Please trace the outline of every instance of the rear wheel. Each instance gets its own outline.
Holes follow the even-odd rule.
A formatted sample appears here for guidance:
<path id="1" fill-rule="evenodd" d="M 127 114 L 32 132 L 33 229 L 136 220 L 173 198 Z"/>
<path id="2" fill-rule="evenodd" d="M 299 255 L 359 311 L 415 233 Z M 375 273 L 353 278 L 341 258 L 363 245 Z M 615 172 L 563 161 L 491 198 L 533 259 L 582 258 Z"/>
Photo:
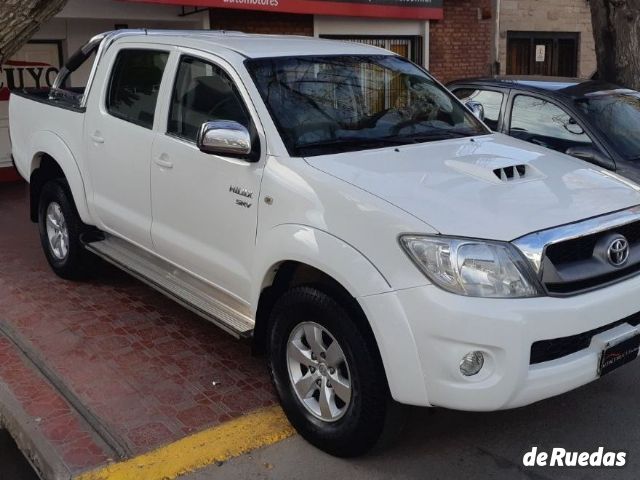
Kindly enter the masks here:
<path id="1" fill-rule="evenodd" d="M 80 219 L 67 183 L 64 179 L 57 179 L 48 182 L 43 186 L 40 197 L 38 213 L 40 238 L 45 255 L 51 267 L 58 276 L 67 279 L 78 279 L 84 276 L 86 272 L 87 253 L 83 247 L 79 236 L 89 229 Z"/>
<path id="2" fill-rule="evenodd" d="M 361 455 L 375 446 L 383 434 L 390 401 L 385 375 L 375 345 L 357 324 L 353 311 L 338 299 L 318 289 L 303 285 L 286 292 L 276 303 L 271 318 L 269 338 L 270 351 L 269 355 L 270 371 L 285 413 L 298 432 L 312 444 L 333 455 L 347 457 Z"/>

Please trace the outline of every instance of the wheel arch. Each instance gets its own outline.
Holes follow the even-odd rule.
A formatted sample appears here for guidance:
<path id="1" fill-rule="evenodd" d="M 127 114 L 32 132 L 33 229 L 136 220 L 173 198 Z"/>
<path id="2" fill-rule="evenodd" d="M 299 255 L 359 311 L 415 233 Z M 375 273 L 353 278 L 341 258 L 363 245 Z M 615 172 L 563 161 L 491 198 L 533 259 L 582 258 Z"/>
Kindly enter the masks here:
<path id="1" fill-rule="evenodd" d="M 30 185 L 30 216 L 32 221 L 37 221 L 37 212 L 40 193 L 45 183 L 56 178 L 65 178 L 68 184 L 79 215 L 83 222 L 90 223 L 90 215 L 87 202 L 84 182 L 77 162 L 71 151 L 61 138 L 51 132 L 43 131 L 35 134 L 32 140 L 32 150 L 29 181 Z"/>
<path id="2" fill-rule="evenodd" d="M 429 405 L 416 342 L 411 328 L 390 284 L 373 263 L 354 247 L 327 232 L 307 226 L 290 224 L 277 227 L 258 237 L 257 248 L 261 261 L 255 274 L 256 284 L 254 288 L 255 324 L 253 343 L 254 354 L 264 353 L 268 334 L 270 313 L 280 295 L 292 285 L 310 283 L 331 288 L 346 300 L 371 336 L 381 360 L 387 383 L 393 398 L 404 403 L 419 405 Z"/>
<path id="3" fill-rule="evenodd" d="M 253 346 L 255 352 L 263 352 L 265 348 L 271 310 L 280 295 L 296 285 L 313 284 L 337 296 L 352 309 L 358 319 L 363 320 L 366 328 L 376 340 L 372 328 L 358 301 L 359 296 L 375 294 L 391 290 L 391 287 L 385 278 L 365 256 L 353 247 L 340 239 L 326 232 L 306 226 L 289 224 L 276 227 L 268 232 L 258 243 L 257 250 L 265 254 L 255 277 L 258 281 L 254 288 L 255 324 Z"/>

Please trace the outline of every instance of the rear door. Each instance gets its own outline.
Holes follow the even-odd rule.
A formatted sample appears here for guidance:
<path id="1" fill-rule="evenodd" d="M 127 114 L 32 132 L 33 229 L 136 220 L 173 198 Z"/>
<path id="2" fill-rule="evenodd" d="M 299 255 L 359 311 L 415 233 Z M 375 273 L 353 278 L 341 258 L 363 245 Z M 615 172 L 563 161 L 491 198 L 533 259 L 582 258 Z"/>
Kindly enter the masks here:
<path id="1" fill-rule="evenodd" d="M 96 77 L 101 80 L 94 85 L 88 101 L 85 125 L 88 164 L 92 183 L 92 203 L 101 228 L 118 235 L 140 246 L 152 249 L 151 234 L 151 204 L 150 173 L 151 151 L 155 135 L 156 107 L 165 69 L 170 55 L 170 49 L 162 46 L 138 44 L 134 45 L 117 45 L 111 48 L 104 59 Z"/>
<path id="2" fill-rule="evenodd" d="M 250 273 L 254 255 L 260 185 L 264 163 L 264 148 L 258 161 L 252 162 L 242 159 L 203 153 L 196 147 L 196 137 L 203 123 L 216 120 L 230 120 L 238 122 L 254 132 L 264 147 L 264 136 L 260 124 L 238 75 L 221 59 L 185 49 L 181 54 L 176 72 L 172 75 L 173 87 L 163 114 L 164 122 L 153 145 L 151 172 L 151 194 L 153 209 L 152 237 L 157 253 L 164 258 L 216 286 L 223 292 L 245 301 L 249 299 L 251 284 Z"/>

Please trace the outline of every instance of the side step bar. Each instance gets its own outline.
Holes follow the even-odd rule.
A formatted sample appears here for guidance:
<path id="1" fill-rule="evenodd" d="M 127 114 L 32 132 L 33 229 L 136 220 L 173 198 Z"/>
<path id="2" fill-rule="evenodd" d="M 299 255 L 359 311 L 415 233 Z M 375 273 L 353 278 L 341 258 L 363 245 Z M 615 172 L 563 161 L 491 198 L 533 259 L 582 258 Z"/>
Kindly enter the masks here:
<path id="1" fill-rule="evenodd" d="M 95 234 L 83 239 L 85 248 L 181 304 L 195 313 L 215 324 L 237 338 L 246 338 L 251 337 L 255 323 L 249 312 L 248 307 L 227 294 L 148 252 L 126 241 L 104 233 L 97 238 Z"/>

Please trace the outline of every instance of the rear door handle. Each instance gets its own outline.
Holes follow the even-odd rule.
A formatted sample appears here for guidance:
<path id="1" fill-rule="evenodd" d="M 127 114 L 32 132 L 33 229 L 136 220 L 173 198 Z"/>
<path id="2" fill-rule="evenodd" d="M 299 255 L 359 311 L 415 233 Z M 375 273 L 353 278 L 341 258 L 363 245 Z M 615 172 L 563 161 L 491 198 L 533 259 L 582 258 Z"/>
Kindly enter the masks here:
<path id="1" fill-rule="evenodd" d="M 167 156 L 163 154 L 155 159 L 155 163 L 162 168 L 167 169 L 172 169 L 174 165 L 173 164 L 173 163 L 166 159 L 168 157 Z"/>
<path id="2" fill-rule="evenodd" d="M 90 137 L 92 140 L 94 142 L 98 144 L 102 144 L 106 141 L 105 140 L 102 136 L 101 137 L 99 132 L 95 132 L 95 133 L 90 136 Z"/>

